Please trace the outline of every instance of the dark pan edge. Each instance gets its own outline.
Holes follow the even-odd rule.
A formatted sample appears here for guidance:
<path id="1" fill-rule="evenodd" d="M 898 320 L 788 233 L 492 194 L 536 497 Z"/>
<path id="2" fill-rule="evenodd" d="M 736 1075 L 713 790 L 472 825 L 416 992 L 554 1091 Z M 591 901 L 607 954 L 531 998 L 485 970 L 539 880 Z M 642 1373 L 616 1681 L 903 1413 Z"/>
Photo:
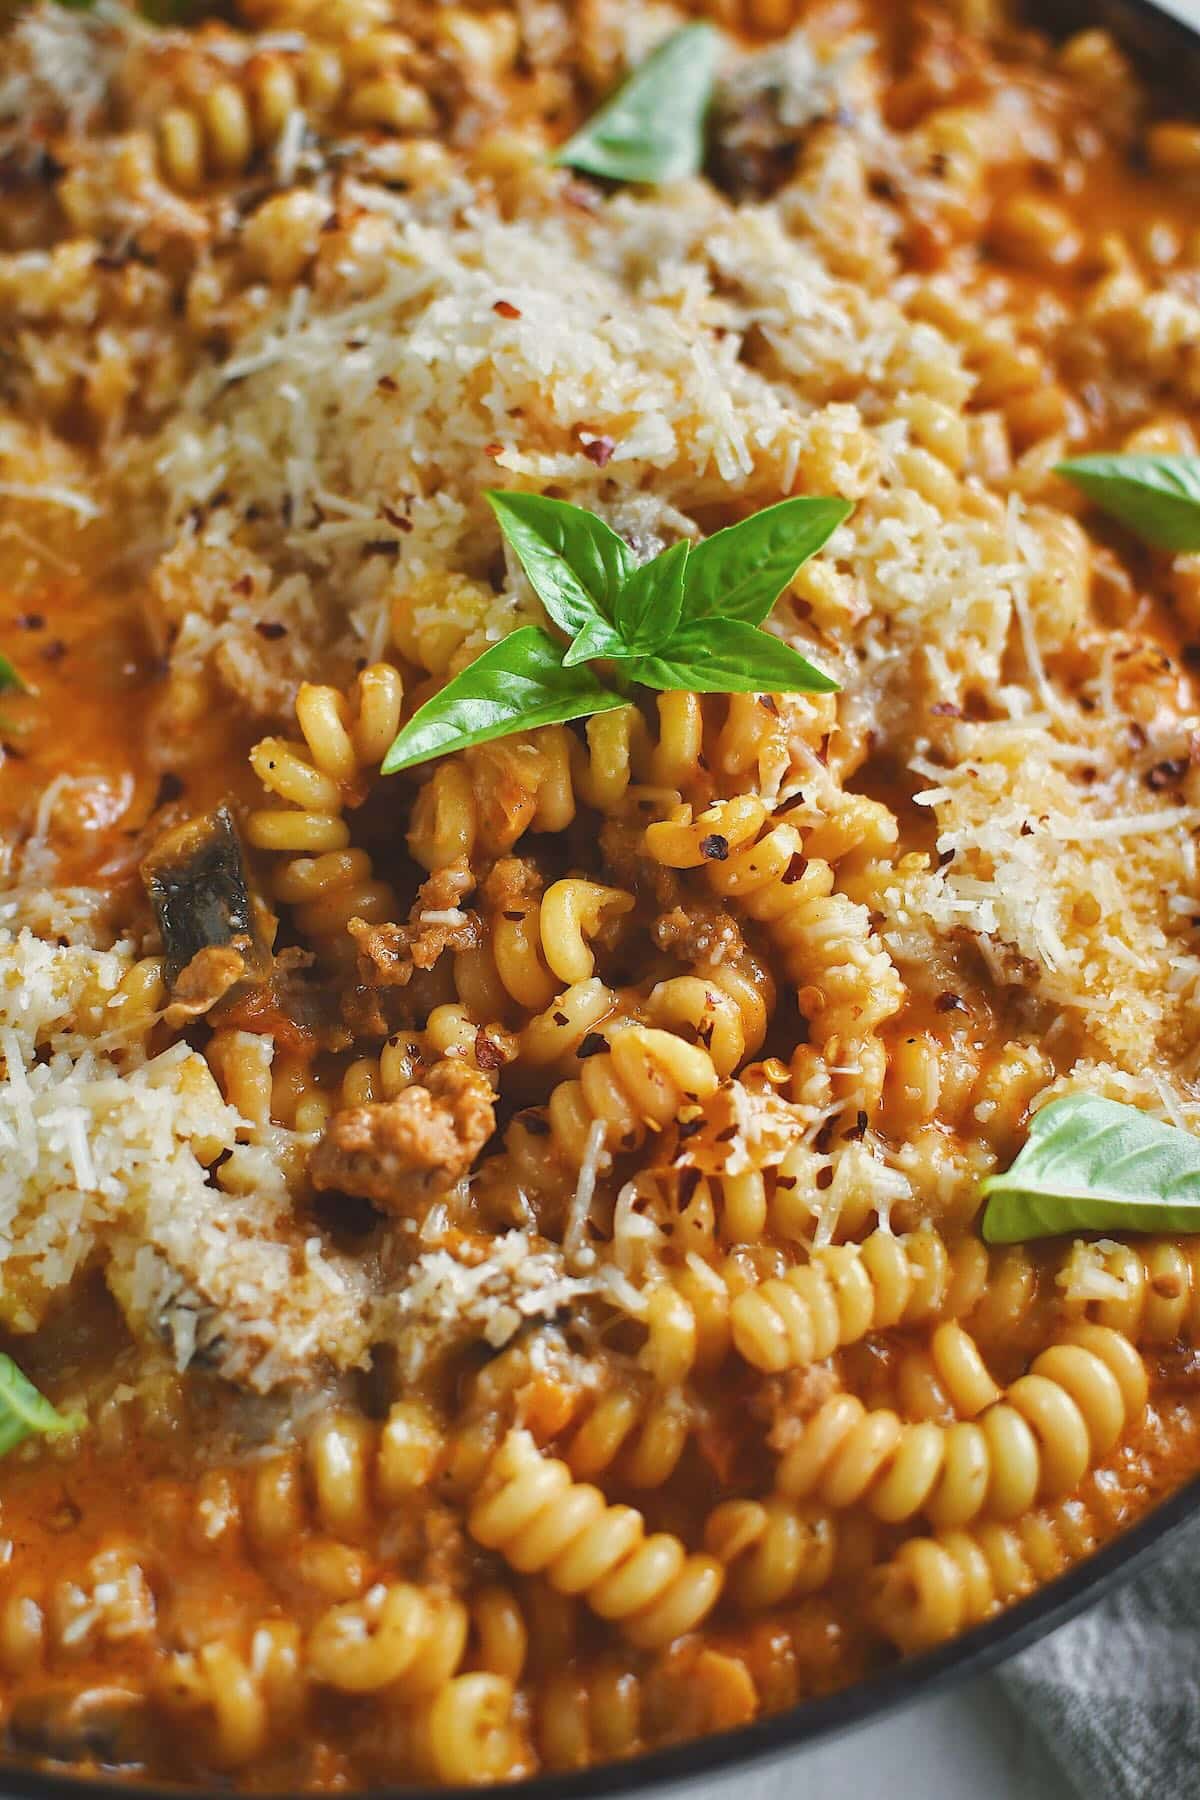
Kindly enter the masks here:
<path id="1" fill-rule="evenodd" d="M 876 1676 L 744 1727 L 694 1740 L 673 1748 L 572 1773 L 541 1775 L 507 1788 L 521 1800 L 600 1800 L 600 1796 L 643 1793 L 780 1759 L 820 1739 L 834 1737 L 988 1670 L 1070 1621 L 1153 1559 L 1167 1538 L 1200 1513 L 1200 1473 L 1129 1530 L 1037 1592 L 935 1651 L 899 1661 Z M 1193 112 L 1200 87 L 1200 29 L 1160 10 L 1153 0 L 1027 0 L 1032 24 L 1056 34 L 1106 24 L 1139 62 L 1141 73 L 1165 90 L 1181 95 Z M 6 1800 L 152 1800 L 202 1794 L 196 1786 L 86 1777 L 31 1767 L 0 1758 L 0 1787 Z M 479 1787 L 429 1789 L 413 1786 L 365 1789 L 374 1800 L 478 1800 Z M 255 1800 L 311 1800 L 308 1795 L 255 1789 Z M 233 1785 L 222 1784 L 221 1793 L 237 1793 Z"/>

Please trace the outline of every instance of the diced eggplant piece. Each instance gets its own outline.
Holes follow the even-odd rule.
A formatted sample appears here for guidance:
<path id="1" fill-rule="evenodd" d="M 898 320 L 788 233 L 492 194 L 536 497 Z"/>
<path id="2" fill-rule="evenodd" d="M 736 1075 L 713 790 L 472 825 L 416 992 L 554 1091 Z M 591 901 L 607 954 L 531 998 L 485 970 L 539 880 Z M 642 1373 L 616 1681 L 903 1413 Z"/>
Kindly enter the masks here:
<path id="1" fill-rule="evenodd" d="M 15 1696 L 7 1724 L 8 1747 L 16 1754 L 42 1757 L 66 1764 L 90 1763 L 111 1767 L 130 1767 L 144 1762 L 148 1750 L 147 1705 L 144 1693 L 112 1684 L 80 1688 L 65 1683 L 42 1686 Z"/>
<path id="2" fill-rule="evenodd" d="M 196 990 L 176 996 L 193 1012 L 203 1011 L 206 992 L 209 1003 L 269 977 L 272 959 L 262 932 L 263 909 L 250 888 L 242 843 L 230 808 L 223 803 L 208 815 L 185 822 L 161 839 L 142 862 L 142 877 L 158 921 L 166 955 L 166 975 L 174 995 L 186 970 L 189 976 L 183 987 Z"/>

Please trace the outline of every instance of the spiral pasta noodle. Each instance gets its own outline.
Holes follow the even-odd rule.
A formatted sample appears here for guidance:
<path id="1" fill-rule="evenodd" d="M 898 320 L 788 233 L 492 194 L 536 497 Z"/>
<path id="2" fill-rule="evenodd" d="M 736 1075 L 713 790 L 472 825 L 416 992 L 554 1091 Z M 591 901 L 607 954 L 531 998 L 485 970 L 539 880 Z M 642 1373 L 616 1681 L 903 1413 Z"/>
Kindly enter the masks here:
<path id="1" fill-rule="evenodd" d="M 247 818 L 247 838 L 253 847 L 280 857 L 271 882 L 272 897 L 292 908 L 297 927 L 335 963 L 352 962 L 356 951 L 347 929 L 352 918 L 374 923 L 395 917 L 398 902 L 391 885 L 375 878 L 369 854 L 353 846 L 344 813 L 362 773 L 381 762 L 399 727 L 403 688 L 399 673 L 389 664 L 376 664 L 359 675 L 349 703 L 333 687 L 303 684 L 296 703 L 302 743 L 269 737 L 255 747 L 250 760 L 266 792 L 284 805 L 256 808 Z"/>
<path id="2" fill-rule="evenodd" d="M 899 1649 L 909 1652 L 931 1649 L 988 1618 L 995 1611 L 1028 1594 L 1095 1549 L 1098 1537 L 1086 1506 L 1069 1501 L 1052 1508 L 1039 1509 L 1009 1523 L 980 1521 L 966 1529 L 942 1531 L 935 1536 L 906 1539 L 889 1562 L 871 1576 L 871 1611 L 881 1630 Z"/>
<path id="3" fill-rule="evenodd" d="M 876 1331 L 952 1318 L 970 1318 L 983 1297 L 988 1275 L 988 1253 L 977 1239 L 966 1238 L 952 1245 L 930 1226 L 900 1237 L 879 1229 L 862 1242 L 813 1249 L 807 1262 L 738 1295 L 731 1304 L 730 1319 L 734 1346 L 752 1366 L 772 1373 L 818 1361 Z"/>
<path id="4" fill-rule="evenodd" d="M 792 1499 L 815 1498 L 836 1509 L 864 1503 L 881 1521 L 899 1523 L 921 1512 L 936 1526 L 964 1525 L 981 1514 L 1004 1519 L 1016 1517 L 1039 1501 L 1070 1494 L 1090 1468 L 1112 1449 L 1129 1426 L 1139 1423 L 1147 1400 L 1147 1377 L 1141 1358 L 1125 1337 L 1104 1327 L 1086 1326 L 1071 1329 L 1033 1360 L 1031 1368 L 973 1420 L 945 1426 L 927 1420 L 907 1424 L 887 1408 L 870 1411 L 853 1395 L 835 1395 L 808 1421 L 798 1442 L 782 1457 L 777 1474 L 778 1490 Z"/>
<path id="5" fill-rule="evenodd" d="M 543 1457 L 528 1432 L 514 1430 L 507 1435 L 467 1516 L 471 1535 L 487 1548 L 497 1550 L 520 1572 L 542 1574 L 559 1593 L 581 1595 L 600 1617 L 617 1622 L 630 1641 L 642 1648 L 658 1647 L 696 1627 L 717 1602 L 722 1584 L 721 1566 L 710 1556 L 687 1552 L 679 1540 L 666 1532 L 647 1536 L 642 1515 L 630 1507 L 610 1505 L 598 1489 L 574 1480 L 566 1463 Z"/>

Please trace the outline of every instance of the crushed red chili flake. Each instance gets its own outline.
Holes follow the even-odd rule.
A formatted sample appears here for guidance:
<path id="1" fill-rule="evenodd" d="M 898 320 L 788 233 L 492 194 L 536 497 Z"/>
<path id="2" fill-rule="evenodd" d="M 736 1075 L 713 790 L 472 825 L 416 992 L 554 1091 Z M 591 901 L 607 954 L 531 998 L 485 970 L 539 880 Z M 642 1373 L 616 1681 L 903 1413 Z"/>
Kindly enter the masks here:
<path id="1" fill-rule="evenodd" d="M 612 458 L 616 448 L 614 440 L 606 436 L 598 436 L 584 443 L 582 447 L 583 454 L 597 467 L 604 468 Z"/>
<path id="2" fill-rule="evenodd" d="M 379 555 L 391 558 L 398 558 L 400 551 L 400 545 L 393 539 L 375 539 L 367 542 L 364 546 L 364 555 Z"/>
<path id="3" fill-rule="evenodd" d="M 757 697 L 759 706 L 773 715 L 778 716 L 779 712 L 779 708 L 774 696 L 767 694 L 761 694 Z"/>
<path id="4" fill-rule="evenodd" d="M 834 1177 L 834 1170 L 830 1167 L 825 1167 L 818 1171 L 815 1178 L 815 1184 L 818 1190 L 827 1190 L 832 1184 Z"/>
<path id="5" fill-rule="evenodd" d="M 715 1135 L 714 1141 L 717 1143 L 726 1143 L 732 1141 L 737 1135 L 737 1125 L 730 1125 Z"/>
<path id="6" fill-rule="evenodd" d="M 958 994 L 950 990 L 946 990 L 939 994 L 935 1003 L 936 1009 L 939 1013 L 948 1013 L 954 1011 L 969 1011 L 966 1003 Z"/>
<path id="7" fill-rule="evenodd" d="M 45 628 L 46 620 L 43 614 L 35 612 L 28 612 L 17 615 L 13 622 L 16 629 L 28 631 L 39 631 Z"/>
<path id="8" fill-rule="evenodd" d="M 506 1059 L 504 1052 L 488 1034 L 485 1027 L 480 1026 L 477 1030 L 474 1042 L 474 1052 L 477 1065 L 482 1071 L 495 1070 L 504 1066 Z"/>
<path id="9" fill-rule="evenodd" d="M 381 508 L 381 512 L 386 521 L 396 529 L 404 533 L 411 533 L 413 526 L 412 521 L 391 506 L 385 504 Z"/>
<path id="10" fill-rule="evenodd" d="M 1176 784 L 1187 772 L 1189 765 L 1189 758 L 1165 759 L 1149 770 L 1144 777 L 1145 784 L 1153 791 L 1160 792 Z"/>
<path id="11" fill-rule="evenodd" d="M 66 656 L 68 649 L 66 642 L 60 638 L 53 638 L 41 648 L 40 655 L 43 660 L 48 663 L 56 663 Z"/>
<path id="12" fill-rule="evenodd" d="M 245 596 L 251 594 L 254 590 L 254 579 L 250 573 L 246 572 L 233 582 L 233 592 Z"/>
<path id="13" fill-rule="evenodd" d="M 677 1129 L 677 1133 L 680 1140 L 688 1139 L 703 1129 L 704 1122 L 702 1118 L 680 1121 Z"/>
<path id="14" fill-rule="evenodd" d="M 569 1022 L 568 1015 L 561 1011 L 555 1011 L 552 1017 L 554 1023 L 560 1026 L 565 1027 Z"/>
<path id="15" fill-rule="evenodd" d="M 964 715 L 961 707 L 951 701 L 939 701 L 933 703 L 928 710 L 933 716 L 961 719 Z"/>
<path id="16" fill-rule="evenodd" d="M 495 314 L 506 319 L 518 319 L 522 317 L 521 310 L 507 300 L 501 299 L 495 302 L 492 309 Z"/>
<path id="17" fill-rule="evenodd" d="M 850 1141 L 857 1140 L 861 1141 L 865 1136 L 869 1122 L 868 1114 L 861 1109 L 857 1112 L 855 1124 L 847 1129 L 843 1134 L 844 1139 Z"/>
<path id="18" fill-rule="evenodd" d="M 256 621 L 255 632 L 267 641 L 278 641 L 287 635 L 287 627 L 280 621 Z"/>
<path id="19" fill-rule="evenodd" d="M 607 1041 L 602 1034 L 595 1032 L 589 1032 L 583 1039 L 578 1048 L 576 1054 L 579 1059 L 584 1059 L 607 1051 L 608 1045 Z"/>
<path id="20" fill-rule="evenodd" d="M 172 771 L 166 771 L 160 778 L 154 802 L 154 811 L 179 799 L 185 791 L 185 784 L 179 775 Z"/>
<path id="21" fill-rule="evenodd" d="M 681 1208 L 686 1207 L 693 1197 L 702 1179 L 700 1171 L 691 1166 L 680 1171 L 679 1177 L 678 1200 Z"/>
<path id="22" fill-rule="evenodd" d="M 797 851 L 792 857 L 787 868 L 781 878 L 782 884 L 789 885 L 802 879 L 808 867 L 808 859 L 802 854 Z"/>
<path id="23" fill-rule="evenodd" d="M 395 377 L 386 374 L 378 378 L 376 385 L 378 390 L 389 393 L 398 391 L 399 384 Z"/>
<path id="24" fill-rule="evenodd" d="M 529 1109 L 515 1114 L 514 1122 L 522 1125 L 531 1135 L 540 1137 L 549 1136 L 551 1129 L 550 1124 L 540 1113 L 533 1109 Z"/>
<path id="25" fill-rule="evenodd" d="M 490 459 L 494 460 L 504 453 L 504 445 L 499 443 L 490 443 L 484 446 L 483 453 Z"/>
<path id="26" fill-rule="evenodd" d="M 700 843 L 700 849 L 703 856 L 708 860 L 723 862 L 727 860 L 729 852 L 729 843 L 727 838 L 720 834 L 713 833 L 704 837 Z"/>
<path id="27" fill-rule="evenodd" d="M 507 910 L 503 914 L 504 919 L 510 922 L 520 922 L 526 917 L 525 913 L 519 910 Z"/>

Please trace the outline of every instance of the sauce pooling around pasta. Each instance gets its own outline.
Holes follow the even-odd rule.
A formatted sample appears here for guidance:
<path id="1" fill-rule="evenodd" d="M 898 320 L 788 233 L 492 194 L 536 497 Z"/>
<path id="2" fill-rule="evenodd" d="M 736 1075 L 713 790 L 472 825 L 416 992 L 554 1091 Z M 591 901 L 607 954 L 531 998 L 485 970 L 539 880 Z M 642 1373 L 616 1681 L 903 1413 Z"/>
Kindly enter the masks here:
<path id="1" fill-rule="evenodd" d="M 1053 45 L 1004 6 L 825 0 L 712 8 L 721 43 L 702 174 L 661 185 L 598 181 L 549 157 L 683 16 L 612 0 L 529 9 L 243 0 L 224 17 L 167 29 L 115 8 L 21 10 L 0 39 L 0 647 L 23 681 L 0 695 L 0 1346 L 61 1416 L 8 1451 L 0 1473 L 0 1731 L 10 1760 L 271 1789 L 503 1780 L 603 1763 L 775 1713 L 961 1633 L 1083 1558 L 1197 1471 L 1198 1239 L 1114 1233 L 989 1248 L 980 1232 L 981 1181 L 1013 1164 L 1041 1107 L 1069 1093 L 1102 1095 L 1196 1132 L 1199 554 L 1154 550 L 1102 516 L 1056 468 L 1088 451 L 1196 455 L 1200 412 L 1200 128 L 1163 113 L 1101 30 Z M 548 622 L 485 497 L 490 488 L 550 495 L 602 519 L 639 565 L 798 495 L 840 497 L 854 512 L 783 588 L 766 628 L 838 679 L 838 693 L 634 692 L 625 706 L 480 742 L 386 777 L 380 765 L 413 713 L 512 631 Z"/>

